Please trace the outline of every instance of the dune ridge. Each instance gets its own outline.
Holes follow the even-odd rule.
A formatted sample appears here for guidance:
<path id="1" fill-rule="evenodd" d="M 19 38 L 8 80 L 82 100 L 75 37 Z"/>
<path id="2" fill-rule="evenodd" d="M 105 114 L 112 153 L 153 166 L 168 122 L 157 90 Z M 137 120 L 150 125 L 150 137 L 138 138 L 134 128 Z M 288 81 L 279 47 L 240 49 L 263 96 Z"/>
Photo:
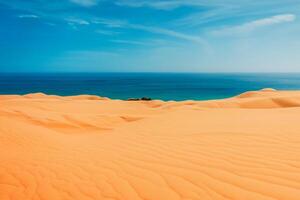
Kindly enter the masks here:
<path id="1" fill-rule="evenodd" d="M 300 91 L 277 91 L 273 89 L 264 89 L 259 91 L 246 92 L 238 96 L 222 100 L 200 101 L 166 102 L 157 100 L 132 102 L 87 95 L 64 97 L 39 93 L 24 95 L 0 95 L 0 200 L 105 200 L 246 200 L 300 200 Z"/>

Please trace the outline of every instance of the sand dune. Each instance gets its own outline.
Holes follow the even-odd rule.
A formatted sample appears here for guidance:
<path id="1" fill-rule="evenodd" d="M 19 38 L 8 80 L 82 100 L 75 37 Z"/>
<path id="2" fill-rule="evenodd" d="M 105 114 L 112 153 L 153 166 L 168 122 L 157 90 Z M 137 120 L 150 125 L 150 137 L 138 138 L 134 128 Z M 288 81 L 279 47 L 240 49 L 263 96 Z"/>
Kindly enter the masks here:
<path id="1" fill-rule="evenodd" d="M 300 91 L 277 91 L 269 89 L 259 91 L 248 92 L 229 99 L 199 102 L 195 101 L 175 102 L 152 101 L 148 102 L 130 102 L 85 95 L 73 97 L 50 96 L 43 94 L 32 94 L 23 96 L 13 95 L 0 96 L 0 200 L 114 200 L 249 200 L 300 200 Z"/>

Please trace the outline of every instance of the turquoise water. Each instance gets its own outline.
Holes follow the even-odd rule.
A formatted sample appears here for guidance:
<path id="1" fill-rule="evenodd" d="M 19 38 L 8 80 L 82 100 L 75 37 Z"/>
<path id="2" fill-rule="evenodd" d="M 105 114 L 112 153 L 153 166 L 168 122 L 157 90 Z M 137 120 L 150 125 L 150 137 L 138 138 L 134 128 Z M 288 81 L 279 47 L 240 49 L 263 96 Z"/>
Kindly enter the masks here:
<path id="1" fill-rule="evenodd" d="M 186 100 L 190 99 L 197 100 L 217 99 L 230 97 L 250 90 L 258 90 L 264 88 L 271 88 L 289 90 L 300 89 L 300 74 L 225 74 L 169 73 L 52 73 L 44 74 L 0 74 L 0 94 L 24 94 L 38 92 L 65 96 L 69 95 L 88 94 L 103 96 L 115 99 L 120 99 L 137 98 L 145 96 L 155 99 L 170 100 Z"/>

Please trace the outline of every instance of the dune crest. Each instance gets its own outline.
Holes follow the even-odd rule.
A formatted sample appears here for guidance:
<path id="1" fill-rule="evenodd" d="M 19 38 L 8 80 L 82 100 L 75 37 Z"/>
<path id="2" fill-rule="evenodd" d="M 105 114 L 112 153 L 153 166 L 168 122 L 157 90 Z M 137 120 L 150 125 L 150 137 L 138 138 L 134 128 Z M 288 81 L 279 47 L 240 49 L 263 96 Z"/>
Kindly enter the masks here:
<path id="1" fill-rule="evenodd" d="M 299 122 L 300 110 L 300 91 L 277 91 L 269 88 L 258 91 L 247 92 L 238 96 L 222 100 L 170 102 L 158 101 L 143 101 L 131 102 L 86 95 L 69 97 L 51 96 L 40 93 L 21 96 L 17 95 L 0 95 L 0 199 L 7 200 L 132 200 L 274 200 L 300 200 L 300 126 Z"/>

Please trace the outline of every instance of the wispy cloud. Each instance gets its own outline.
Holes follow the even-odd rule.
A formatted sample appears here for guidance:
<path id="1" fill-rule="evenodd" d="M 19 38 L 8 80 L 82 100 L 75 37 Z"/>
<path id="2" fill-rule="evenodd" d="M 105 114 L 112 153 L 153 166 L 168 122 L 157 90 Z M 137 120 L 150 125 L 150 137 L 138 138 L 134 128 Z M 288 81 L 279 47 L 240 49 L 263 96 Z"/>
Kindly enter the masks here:
<path id="1" fill-rule="evenodd" d="M 25 15 L 20 15 L 17 17 L 22 18 L 39 18 L 39 16 L 31 14 L 23 14 Z"/>
<path id="2" fill-rule="evenodd" d="M 206 0 L 205 1 L 201 0 L 171 0 L 173 1 L 165 0 L 121 0 L 116 2 L 116 5 L 122 6 L 137 7 L 150 7 L 155 9 L 168 10 L 174 9 L 183 6 L 201 6 L 205 5 Z"/>
<path id="3" fill-rule="evenodd" d="M 123 27 L 127 25 L 127 22 L 123 20 L 113 19 L 100 18 L 96 18 L 96 19 L 91 20 L 91 23 L 96 24 L 102 24 L 108 26 L 106 27 L 115 28 L 119 28 Z"/>
<path id="4" fill-rule="evenodd" d="M 99 2 L 99 0 L 70 0 L 70 2 L 74 3 L 81 6 L 88 7 L 94 6 L 98 4 Z"/>
<path id="5" fill-rule="evenodd" d="M 140 25 L 134 24 L 129 24 L 129 27 L 135 29 L 141 30 L 153 33 L 158 34 L 169 36 L 185 40 L 198 43 L 205 44 L 206 44 L 205 40 L 198 36 L 189 35 L 189 34 L 182 33 L 168 29 L 162 28 L 157 27 Z"/>
<path id="6" fill-rule="evenodd" d="M 265 27 L 277 24 L 287 23 L 288 22 L 292 22 L 296 19 L 296 15 L 292 14 L 283 14 L 281 15 L 277 15 L 266 18 L 260 19 L 245 23 L 241 25 L 230 27 L 228 27 L 218 30 L 211 32 L 215 35 L 230 35 L 243 34 L 251 32 L 259 28 Z"/>
<path id="7" fill-rule="evenodd" d="M 69 18 L 65 20 L 71 25 L 77 25 L 75 24 L 82 25 L 97 24 L 101 24 L 106 26 L 110 28 L 125 28 L 130 29 L 139 30 L 156 34 L 168 36 L 192 42 L 194 42 L 202 44 L 207 45 L 206 41 L 200 37 L 187 34 L 164 28 L 143 25 L 137 24 L 133 24 L 123 20 L 108 19 L 104 18 L 100 18 L 94 19 L 90 21 L 85 20 L 76 18 Z M 101 30 L 97 31 L 95 31 L 101 34 L 107 34 L 105 35 L 113 34 L 113 32 Z"/>
<path id="8" fill-rule="evenodd" d="M 144 46 L 153 45 L 153 43 L 145 42 L 141 41 L 127 40 L 111 40 L 111 42 L 122 44 L 137 45 L 142 45 Z"/>
<path id="9" fill-rule="evenodd" d="M 114 31 L 106 30 L 98 29 L 100 30 L 96 30 L 96 33 L 100 34 L 105 35 L 111 36 L 120 34 L 121 33 Z"/>
<path id="10" fill-rule="evenodd" d="M 69 25 L 88 25 L 91 23 L 88 21 L 83 19 L 77 18 L 66 18 L 65 21 L 67 21 Z"/>
<path id="11" fill-rule="evenodd" d="M 198 26 L 201 27 L 208 25 L 209 26 L 217 22 L 228 24 L 235 20 L 244 20 L 256 18 L 260 18 L 266 16 L 273 16 L 278 15 L 282 13 L 300 13 L 300 5 L 298 0 L 266 0 L 262 1 L 256 0 L 229 0 L 225 1 L 215 0 L 208 1 L 202 0 L 198 0 L 204 2 L 205 2 L 205 6 L 200 11 L 192 12 L 185 16 L 179 19 L 175 20 L 172 24 L 175 26 L 183 26 L 189 28 Z"/>
<path id="12" fill-rule="evenodd" d="M 161 46 L 165 46 L 166 44 L 170 45 L 170 43 L 165 40 L 158 39 L 154 39 L 138 40 L 128 40 L 112 39 L 114 40 L 109 40 L 114 43 L 125 44 L 133 45 L 148 46 L 156 47 Z"/>
<path id="13" fill-rule="evenodd" d="M 212 9 L 232 8 L 240 8 L 236 10 L 245 11 L 255 11 L 255 8 L 259 8 L 266 7 L 269 9 L 273 10 L 274 7 L 279 7 L 280 9 L 284 9 L 293 7 L 297 6 L 299 8 L 299 0 L 266 0 L 262 1 L 256 0 L 202 0 L 115 0 L 115 4 L 120 6 L 137 7 L 135 8 L 145 7 L 149 7 L 155 9 L 166 10 L 170 10 L 185 6 L 196 7 L 201 7 L 205 8 L 201 12 Z M 265 12 L 268 10 L 264 10 Z"/>
<path id="14" fill-rule="evenodd" d="M 101 24 L 103 24 L 109 27 L 114 28 L 125 28 L 139 30 L 148 32 L 156 34 L 164 35 L 180 39 L 203 44 L 207 45 L 206 44 L 205 40 L 198 36 L 189 35 L 189 34 L 182 33 L 172 30 L 164 28 L 143 25 L 137 24 L 127 23 L 129 22 L 118 20 L 102 19 L 99 19 L 92 21 L 92 23 Z"/>

